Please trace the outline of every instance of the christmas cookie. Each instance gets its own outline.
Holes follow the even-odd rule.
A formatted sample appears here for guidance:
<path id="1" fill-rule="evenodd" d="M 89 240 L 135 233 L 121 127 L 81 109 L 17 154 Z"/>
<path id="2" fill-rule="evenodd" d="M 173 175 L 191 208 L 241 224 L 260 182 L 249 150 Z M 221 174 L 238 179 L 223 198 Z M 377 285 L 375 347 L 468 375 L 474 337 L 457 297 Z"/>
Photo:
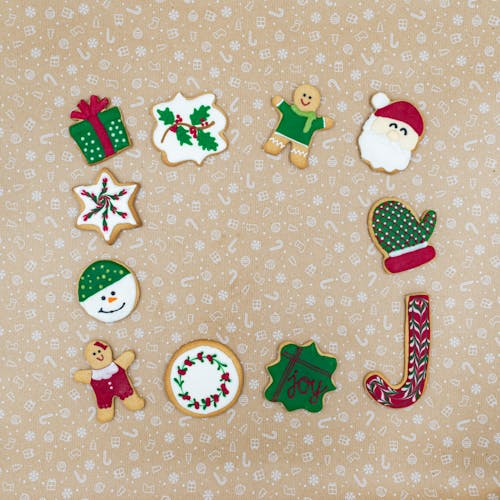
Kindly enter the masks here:
<path id="1" fill-rule="evenodd" d="M 156 122 L 153 138 L 153 142 L 156 148 L 162 152 L 162 159 L 167 165 L 172 166 L 188 161 L 194 161 L 200 166 L 207 156 L 220 153 L 226 149 L 228 145 L 224 132 L 227 126 L 227 118 L 225 114 L 215 103 L 216 98 L 214 94 L 208 93 L 191 98 L 186 98 L 182 93 L 178 93 L 173 99 L 156 105 L 152 108 L 152 114 Z"/>
<path id="2" fill-rule="evenodd" d="M 78 370 L 74 375 L 74 380 L 81 383 L 90 384 L 95 394 L 97 405 L 97 419 L 101 422 L 108 422 L 114 418 L 114 397 L 120 398 L 127 409 L 135 411 L 143 408 L 145 403 L 135 390 L 126 371 L 135 359 L 135 353 L 129 349 L 114 360 L 111 348 L 107 343 L 101 340 L 94 340 L 87 345 L 84 352 L 85 358 L 92 369 Z"/>
<path id="3" fill-rule="evenodd" d="M 404 358 L 404 378 L 398 385 L 390 385 L 383 376 L 376 372 L 370 373 L 365 377 L 364 386 L 372 398 L 379 404 L 393 408 L 404 408 L 412 405 L 421 397 L 425 387 L 428 369 L 431 331 L 430 326 L 430 303 L 428 294 L 413 294 L 406 297 L 405 353 Z"/>
<path id="4" fill-rule="evenodd" d="M 69 131 L 71 137 L 75 140 L 86 160 L 90 164 L 94 164 L 104 160 L 129 147 L 131 143 L 124 125 L 119 107 L 114 107 L 107 109 L 109 102 L 108 98 L 99 99 L 99 97 L 92 95 L 89 101 L 81 100 L 77 105 L 79 109 L 71 112 L 70 118 L 81 121 L 70 126 Z"/>
<path id="5" fill-rule="evenodd" d="M 435 250 L 428 242 L 435 228 L 437 216 L 433 210 L 425 211 L 420 220 L 412 209 L 403 202 L 395 198 L 384 198 L 374 203 L 368 215 L 368 226 L 369 232 L 376 246 L 384 256 L 384 269 L 390 273 L 397 273 L 417 267 L 431 261 L 436 255 Z"/>
<path id="6" fill-rule="evenodd" d="M 364 124 L 361 134 L 358 139 L 358 143 L 362 159 L 374 170 L 389 173 L 394 173 L 406 169 L 409 163 L 413 151 L 422 137 L 424 130 L 424 124 L 421 114 L 414 105 L 406 101 L 397 101 L 391 102 L 387 95 L 383 93 L 377 93 L 372 97 L 371 102 L 375 110 Z"/>
<path id="7" fill-rule="evenodd" d="M 280 346 L 278 359 L 266 368 L 271 376 L 271 380 L 265 391 L 265 397 L 270 401 L 283 403 L 287 410 L 291 411 L 302 408 L 311 412 L 319 412 L 323 406 L 323 397 L 326 392 L 336 390 L 331 378 L 337 366 L 336 358 L 330 355 L 321 352 L 313 341 L 303 345 L 297 345 L 293 343 L 285 343 Z"/>
<path id="8" fill-rule="evenodd" d="M 111 323 L 123 319 L 133 311 L 139 300 L 140 291 L 138 282 L 133 272 L 124 265 L 116 261 L 110 260 L 99 260 L 88 266 L 79 278 L 78 290 L 79 303 L 88 314 L 98 320 L 107 323 Z"/>
<path id="9" fill-rule="evenodd" d="M 77 219 L 76 226 L 81 229 L 97 231 L 108 244 L 112 245 L 122 230 L 140 226 L 141 222 L 136 212 L 133 204 L 139 187 L 136 183 L 120 184 L 108 169 L 102 169 L 98 175 L 95 184 L 77 186 L 72 189 L 81 206 L 81 211 Z"/>
<path id="10" fill-rule="evenodd" d="M 186 414 L 196 417 L 205 417 L 217 415 L 227 410 L 236 403 L 243 386 L 243 374 L 241 364 L 233 352 L 223 344 L 208 340 L 200 340 L 186 344 L 175 353 L 168 364 L 165 375 L 165 387 L 168 397 L 177 408 Z"/>
<path id="11" fill-rule="evenodd" d="M 289 157 L 291 162 L 299 168 L 306 168 L 308 164 L 309 147 L 314 133 L 318 130 L 333 128 L 333 120 L 327 117 L 318 117 L 316 112 L 320 105 L 321 97 L 319 90 L 311 85 L 304 84 L 297 87 L 293 94 L 293 104 L 289 104 L 280 96 L 272 97 L 272 104 L 280 114 L 280 120 L 277 127 L 264 145 L 264 151 L 273 155 L 277 155 L 291 142 L 291 148 Z"/>

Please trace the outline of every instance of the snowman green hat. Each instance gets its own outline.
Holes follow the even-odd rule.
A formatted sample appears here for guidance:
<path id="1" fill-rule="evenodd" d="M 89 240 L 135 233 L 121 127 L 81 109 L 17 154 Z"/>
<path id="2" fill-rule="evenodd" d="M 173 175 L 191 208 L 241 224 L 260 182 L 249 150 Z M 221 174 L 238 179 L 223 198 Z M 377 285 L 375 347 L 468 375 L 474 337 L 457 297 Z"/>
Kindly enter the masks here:
<path id="1" fill-rule="evenodd" d="M 100 260 L 92 263 L 84 270 L 79 280 L 78 289 L 79 303 L 89 315 L 103 322 L 110 323 L 124 318 L 130 314 L 137 304 L 139 296 L 139 285 L 133 272 L 121 263 L 113 260 Z"/>
<path id="2" fill-rule="evenodd" d="M 115 261 L 109 260 L 101 260 L 93 263 L 87 267 L 80 277 L 78 290 L 79 300 L 81 303 L 91 296 L 99 292 L 103 289 L 117 282 L 131 272 L 123 265 Z"/>

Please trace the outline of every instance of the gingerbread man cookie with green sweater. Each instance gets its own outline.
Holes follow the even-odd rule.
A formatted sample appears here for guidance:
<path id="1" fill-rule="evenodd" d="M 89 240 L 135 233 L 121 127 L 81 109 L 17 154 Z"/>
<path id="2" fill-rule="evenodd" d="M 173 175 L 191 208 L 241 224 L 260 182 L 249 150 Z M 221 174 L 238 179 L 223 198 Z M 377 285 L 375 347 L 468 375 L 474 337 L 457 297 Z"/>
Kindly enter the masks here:
<path id="1" fill-rule="evenodd" d="M 289 158 L 294 165 L 302 169 L 308 166 L 309 147 L 314 133 L 318 130 L 333 128 L 333 122 L 332 118 L 316 116 L 316 112 L 320 105 L 321 97 L 319 90 L 312 85 L 302 84 L 293 92 L 293 104 L 289 104 L 280 96 L 273 97 L 272 104 L 282 116 L 277 127 L 264 145 L 264 151 L 273 155 L 279 154 L 290 141 L 291 147 Z"/>

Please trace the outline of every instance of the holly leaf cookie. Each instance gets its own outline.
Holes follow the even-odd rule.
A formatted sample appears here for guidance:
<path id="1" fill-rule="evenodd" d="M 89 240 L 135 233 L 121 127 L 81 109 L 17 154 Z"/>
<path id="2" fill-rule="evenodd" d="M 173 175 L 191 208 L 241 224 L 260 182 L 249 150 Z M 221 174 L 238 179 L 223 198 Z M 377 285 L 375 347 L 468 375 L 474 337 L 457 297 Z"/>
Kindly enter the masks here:
<path id="1" fill-rule="evenodd" d="M 424 212 L 421 219 L 402 201 L 395 198 L 384 198 L 374 203 L 368 215 L 368 224 L 369 232 L 376 246 L 384 256 L 384 269 L 389 273 L 397 273 L 420 266 L 432 260 L 436 255 L 435 249 L 428 242 L 435 228 L 437 220 L 437 215 L 435 211 L 431 210 Z"/>
<path id="2" fill-rule="evenodd" d="M 162 159 L 167 165 L 172 166 L 188 161 L 193 161 L 200 166 L 208 155 L 222 153 L 228 146 L 228 142 L 224 134 L 227 124 L 227 118 L 225 114 L 215 103 L 215 95 L 210 93 L 202 94 L 192 98 L 187 98 L 182 93 L 178 93 L 173 99 L 156 105 L 152 108 L 152 114 L 156 122 L 156 127 L 153 134 L 153 142 L 156 148 L 162 152 Z"/>
<path id="3" fill-rule="evenodd" d="M 280 346 L 278 359 L 266 368 L 271 376 L 271 380 L 265 391 L 265 396 L 269 401 L 282 403 L 288 411 L 293 411 L 301 408 L 311 412 L 319 412 L 323 406 L 323 397 L 327 392 L 336 390 L 331 378 L 338 364 L 335 357 L 321 352 L 313 341 L 303 345 L 297 345 L 293 343 L 285 343 Z"/>
<path id="4" fill-rule="evenodd" d="M 112 245 L 122 230 L 139 227 L 141 222 L 134 208 L 134 201 L 140 185 L 136 183 L 125 184 L 119 183 L 110 171 L 105 168 L 99 172 L 95 184 L 75 186 L 72 191 L 80 202 L 81 210 L 75 226 L 84 230 L 92 230 L 98 232 L 108 244 Z"/>

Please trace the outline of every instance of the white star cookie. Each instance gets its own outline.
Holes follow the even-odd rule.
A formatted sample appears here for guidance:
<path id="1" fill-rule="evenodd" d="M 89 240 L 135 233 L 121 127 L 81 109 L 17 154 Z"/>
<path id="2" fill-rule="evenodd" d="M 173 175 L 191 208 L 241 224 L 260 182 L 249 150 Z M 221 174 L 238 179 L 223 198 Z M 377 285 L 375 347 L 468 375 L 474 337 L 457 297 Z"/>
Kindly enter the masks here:
<path id="1" fill-rule="evenodd" d="M 108 244 L 113 244 L 121 230 L 137 227 L 142 225 L 133 205 L 137 193 L 140 185 L 135 183 L 125 184 L 119 183 L 109 170 L 105 168 L 100 171 L 95 184 L 78 186 L 74 187 L 73 191 L 81 204 L 81 210 L 76 223 L 77 228 L 99 232 Z"/>

